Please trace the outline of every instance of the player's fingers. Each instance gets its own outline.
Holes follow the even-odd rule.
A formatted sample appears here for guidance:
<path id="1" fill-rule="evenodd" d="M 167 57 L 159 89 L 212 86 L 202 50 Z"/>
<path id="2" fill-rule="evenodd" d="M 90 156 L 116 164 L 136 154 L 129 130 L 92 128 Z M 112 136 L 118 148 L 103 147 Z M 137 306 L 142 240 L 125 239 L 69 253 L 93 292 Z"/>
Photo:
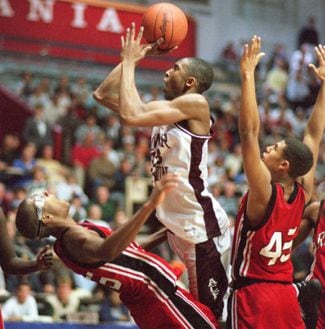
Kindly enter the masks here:
<path id="1" fill-rule="evenodd" d="M 128 45 L 130 42 L 130 28 L 127 28 L 126 30 L 125 41 L 125 45 Z"/>
<path id="2" fill-rule="evenodd" d="M 244 45 L 244 49 L 243 53 L 244 57 L 247 57 L 248 56 L 249 46 L 250 45 L 246 44 Z"/>
<path id="3" fill-rule="evenodd" d="M 312 68 L 312 70 L 317 77 L 319 77 L 319 75 L 318 70 L 314 64 L 310 64 L 308 65 L 311 70 Z"/>
<path id="4" fill-rule="evenodd" d="M 325 59 L 325 46 L 322 46 L 321 44 L 317 47 L 315 47 L 315 50 L 319 59 L 324 61 Z"/>
<path id="5" fill-rule="evenodd" d="M 130 40 L 131 41 L 133 41 L 135 38 L 135 24 L 133 21 L 131 24 Z"/>
<path id="6" fill-rule="evenodd" d="M 265 56 L 265 54 L 266 53 L 262 52 L 258 54 L 257 57 L 257 61 L 260 61 L 261 58 Z"/>
<path id="7" fill-rule="evenodd" d="M 137 40 L 136 38 L 137 42 L 139 42 L 140 44 L 143 34 L 144 28 L 142 25 L 139 30 L 139 32 L 137 36 Z"/>

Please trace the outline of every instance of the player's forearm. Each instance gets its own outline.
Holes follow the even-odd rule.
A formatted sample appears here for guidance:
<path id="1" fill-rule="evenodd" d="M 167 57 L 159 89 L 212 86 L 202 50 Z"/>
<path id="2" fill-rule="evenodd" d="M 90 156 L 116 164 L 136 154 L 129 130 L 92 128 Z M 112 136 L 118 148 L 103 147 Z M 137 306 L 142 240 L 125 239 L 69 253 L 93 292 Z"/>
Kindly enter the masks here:
<path id="1" fill-rule="evenodd" d="M 141 243 L 141 246 L 146 250 L 150 250 L 152 249 L 163 242 L 166 241 L 167 237 L 167 232 L 168 230 L 165 226 L 164 228 L 149 236 Z"/>
<path id="2" fill-rule="evenodd" d="M 254 133 L 257 135 L 259 131 L 259 126 L 260 124 L 259 119 L 258 108 L 256 99 L 255 84 L 254 72 L 242 72 L 241 97 L 240 105 L 239 124 L 239 131 L 242 136 L 248 133 Z"/>
<path id="3" fill-rule="evenodd" d="M 305 130 L 305 136 L 309 135 L 310 136 L 311 136 L 315 143 L 319 144 L 321 141 L 323 134 L 325 126 L 325 83 L 323 80 L 321 84 L 321 85 L 316 101 L 309 119 Z"/>
<path id="4" fill-rule="evenodd" d="M 111 236 L 107 237 L 98 251 L 98 257 L 107 261 L 107 262 L 111 261 L 120 255 L 125 248 L 133 241 L 134 241 L 142 226 L 150 216 L 154 209 L 154 204 L 149 201 L 142 206 L 140 210 L 136 213 L 130 221 L 115 231 Z"/>
<path id="5" fill-rule="evenodd" d="M 27 274 L 38 271 L 40 270 L 36 260 L 29 261 L 25 260 L 22 259 L 18 257 L 14 257 L 8 262 L 4 264 L 2 264 L 2 268 L 5 273 L 19 275 Z"/>
<path id="6" fill-rule="evenodd" d="M 121 80 L 120 87 L 120 94 L 119 103 L 120 113 L 122 121 L 126 124 L 133 124 L 133 120 L 135 116 L 143 112 L 143 103 L 136 88 L 135 81 L 135 63 L 126 61 L 125 60 L 122 64 Z"/>
<path id="7" fill-rule="evenodd" d="M 119 94 L 121 74 L 121 63 L 116 66 L 99 86 L 94 92 L 93 95 L 94 99 L 99 103 L 112 110 L 115 112 L 119 112 Z"/>

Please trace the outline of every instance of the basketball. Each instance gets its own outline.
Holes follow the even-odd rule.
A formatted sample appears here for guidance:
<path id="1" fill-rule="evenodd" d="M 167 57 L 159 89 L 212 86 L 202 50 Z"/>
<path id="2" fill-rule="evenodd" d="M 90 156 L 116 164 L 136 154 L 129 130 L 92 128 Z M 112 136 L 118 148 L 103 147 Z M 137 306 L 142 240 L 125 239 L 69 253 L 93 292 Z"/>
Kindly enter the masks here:
<path id="1" fill-rule="evenodd" d="M 142 25 L 144 28 L 143 36 L 145 40 L 149 43 L 153 43 L 161 37 L 163 37 L 164 41 L 159 47 L 159 49 L 164 50 L 171 49 L 178 45 L 185 39 L 188 29 L 188 25 L 187 18 L 183 11 L 178 7 L 172 4 L 168 3 L 158 3 L 151 6 L 146 9 L 143 15 L 142 21 Z"/>

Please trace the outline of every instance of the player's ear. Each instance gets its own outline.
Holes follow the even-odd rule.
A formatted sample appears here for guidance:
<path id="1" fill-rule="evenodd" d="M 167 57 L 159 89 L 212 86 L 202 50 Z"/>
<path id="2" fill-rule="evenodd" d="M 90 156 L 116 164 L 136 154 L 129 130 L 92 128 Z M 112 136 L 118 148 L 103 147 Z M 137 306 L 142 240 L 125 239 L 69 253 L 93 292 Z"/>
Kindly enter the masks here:
<path id="1" fill-rule="evenodd" d="M 195 80 L 197 79 L 191 76 L 187 78 L 186 82 L 186 86 L 190 88 L 195 86 L 197 81 Z"/>
<path id="2" fill-rule="evenodd" d="M 282 160 L 280 165 L 280 169 L 281 169 L 288 172 L 290 167 L 290 164 L 288 160 Z"/>

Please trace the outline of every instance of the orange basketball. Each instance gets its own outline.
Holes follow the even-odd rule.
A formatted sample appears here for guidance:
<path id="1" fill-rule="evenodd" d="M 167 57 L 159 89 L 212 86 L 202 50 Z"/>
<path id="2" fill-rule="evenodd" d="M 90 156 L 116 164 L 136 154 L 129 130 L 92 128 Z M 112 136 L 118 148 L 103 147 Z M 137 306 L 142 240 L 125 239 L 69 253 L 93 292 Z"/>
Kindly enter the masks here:
<path id="1" fill-rule="evenodd" d="M 164 37 L 164 42 L 158 48 L 165 50 L 173 48 L 181 43 L 185 39 L 188 29 L 188 25 L 187 18 L 183 11 L 178 7 L 170 3 L 158 3 L 151 6 L 146 9 L 143 15 L 142 21 L 142 25 L 144 28 L 143 38 L 149 43 L 155 42 L 157 40 L 161 37 Z"/>

